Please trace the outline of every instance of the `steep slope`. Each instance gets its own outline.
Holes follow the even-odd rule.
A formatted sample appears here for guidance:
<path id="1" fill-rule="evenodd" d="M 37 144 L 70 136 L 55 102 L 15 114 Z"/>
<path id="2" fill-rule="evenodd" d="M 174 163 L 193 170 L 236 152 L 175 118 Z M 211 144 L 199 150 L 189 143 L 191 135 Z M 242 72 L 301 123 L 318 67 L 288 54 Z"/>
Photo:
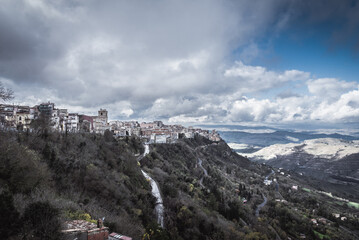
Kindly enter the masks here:
<path id="1" fill-rule="evenodd" d="M 68 219 L 84 216 L 88 214 L 94 219 L 106 217 L 105 224 L 114 230 L 138 239 L 145 233 L 145 227 L 156 219 L 153 212 L 155 201 L 150 192 L 151 188 L 143 176 L 137 164 L 137 159 L 134 155 L 142 150 L 142 144 L 138 139 L 132 138 L 117 140 L 113 139 L 111 134 L 106 136 L 87 134 L 68 134 L 50 133 L 42 134 L 1 132 L 0 139 L 0 184 L 1 192 L 8 192 L 13 196 L 15 208 L 21 217 L 29 204 L 39 202 L 48 202 L 54 207 L 60 210 L 61 223 Z M 18 224 L 27 228 L 22 218 L 18 218 Z M 26 230 L 18 228 L 18 234 Z"/>
<path id="2" fill-rule="evenodd" d="M 339 212 L 346 216 L 357 211 L 344 204 L 337 206 L 334 200 L 326 195 L 314 190 L 303 177 L 298 176 L 288 177 L 287 173 L 283 175 L 264 165 L 254 164 L 232 151 L 225 142 L 213 143 L 198 136 L 192 140 L 185 139 L 179 143 L 170 145 L 162 144 L 152 145 L 150 154 L 141 161 L 141 166 L 158 181 L 162 192 L 165 209 L 165 226 L 172 239 L 219 239 L 275 239 L 300 238 L 301 234 L 310 239 L 317 239 L 316 232 L 332 231 L 329 237 L 347 239 L 356 239 L 355 233 L 351 230 L 347 232 L 327 226 L 312 226 L 310 218 L 325 217 L 339 225 L 336 220 L 331 217 L 332 212 Z M 353 229 L 353 224 L 357 224 L 356 217 L 351 217 L 349 229 Z M 270 180 L 274 184 L 264 185 L 264 179 Z M 292 186 L 300 186 L 298 191 L 292 192 Z M 324 210 L 319 207 L 325 203 L 328 208 Z M 306 189 L 312 189 L 309 194 Z"/>
<path id="3" fill-rule="evenodd" d="M 225 142 L 212 142 L 197 135 L 194 139 L 182 139 L 174 144 L 158 144 L 150 145 L 150 152 L 141 159 L 144 149 L 140 139 L 134 138 L 114 139 L 108 131 L 104 136 L 92 134 L 62 134 L 43 131 L 38 134 L 32 133 L 0 132 L 0 208 L 3 213 L 7 209 L 7 215 L 0 215 L 0 228 L 1 236 L 12 236 L 12 239 L 21 239 L 32 234 L 44 239 L 59 239 L 54 228 L 49 236 L 42 232 L 36 222 L 30 224 L 26 216 L 39 215 L 37 206 L 43 206 L 53 210 L 52 220 L 62 222 L 68 219 L 83 219 L 90 220 L 105 217 L 105 224 L 113 230 L 137 239 L 289 239 L 297 239 L 304 234 L 309 239 L 318 239 L 317 232 L 333 239 L 356 239 L 359 224 L 354 203 L 320 192 L 308 184 L 308 179 L 295 175 L 288 177 L 288 171 L 283 174 L 265 165 L 253 163 L 232 151 Z M 155 212 L 156 200 L 151 193 L 151 185 L 142 174 L 141 169 L 158 183 L 164 206 L 164 229 L 158 224 Z M 324 217 L 329 223 L 316 226 L 311 223 L 312 218 L 319 219 Z M 338 212 L 346 217 L 345 221 L 334 218 L 332 214 Z M 294 185 L 298 186 L 296 191 L 292 189 Z M 6 218 L 12 218 L 10 225 Z"/>

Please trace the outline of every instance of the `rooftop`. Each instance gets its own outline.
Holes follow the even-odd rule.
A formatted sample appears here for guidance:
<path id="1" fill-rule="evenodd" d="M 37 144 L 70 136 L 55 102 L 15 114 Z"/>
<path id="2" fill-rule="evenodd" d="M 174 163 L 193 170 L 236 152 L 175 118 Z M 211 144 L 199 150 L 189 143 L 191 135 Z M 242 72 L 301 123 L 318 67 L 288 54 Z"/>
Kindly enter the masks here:
<path id="1" fill-rule="evenodd" d="M 97 225 L 93 223 L 85 221 L 86 220 L 72 220 L 70 221 L 66 221 L 65 224 L 65 228 L 64 230 L 72 231 L 75 230 L 79 231 L 80 230 L 85 230 L 87 231 L 92 230 L 97 228 Z"/>
<path id="2" fill-rule="evenodd" d="M 112 232 L 109 236 L 115 239 L 124 240 L 132 240 L 132 238 L 119 234 L 113 232 L 113 234 Z"/>

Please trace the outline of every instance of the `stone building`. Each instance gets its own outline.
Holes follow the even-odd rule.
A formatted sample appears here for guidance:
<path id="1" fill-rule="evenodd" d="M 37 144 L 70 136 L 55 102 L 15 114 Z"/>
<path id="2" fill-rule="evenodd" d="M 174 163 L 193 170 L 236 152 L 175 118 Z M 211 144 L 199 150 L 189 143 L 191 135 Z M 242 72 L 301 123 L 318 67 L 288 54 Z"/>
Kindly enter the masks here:
<path id="1" fill-rule="evenodd" d="M 31 121 L 34 119 L 34 108 L 30 108 L 29 106 L 9 105 L 1 104 L 0 107 L 0 127 L 3 129 L 15 129 L 22 130 L 29 129 Z"/>
<path id="2" fill-rule="evenodd" d="M 99 226 L 93 223 L 85 221 L 86 220 L 71 220 L 73 221 L 69 221 L 65 222 L 64 230 L 61 231 L 64 235 L 63 239 L 68 240 L 107 240 L 109 236 L 109 232 L 107 227 Z"/>
<path id="3" fill-rule="evenodd" d="M 96 133 L 100 133 L 103 134 L 107 129 L 110 130 L 110 127 L 108 123 L 108 113 L 106 109 L 100 109 L 98 112 L 98 116 L 94 116 L 93 118 L 94 130 Z"/>
<path id="4" fill-rule="evenodd" d="M 94 128 L 94 121 L 92 116 L 83 115 L 79 115 L 79 130 L 82 132 L 93 132 Z"/>

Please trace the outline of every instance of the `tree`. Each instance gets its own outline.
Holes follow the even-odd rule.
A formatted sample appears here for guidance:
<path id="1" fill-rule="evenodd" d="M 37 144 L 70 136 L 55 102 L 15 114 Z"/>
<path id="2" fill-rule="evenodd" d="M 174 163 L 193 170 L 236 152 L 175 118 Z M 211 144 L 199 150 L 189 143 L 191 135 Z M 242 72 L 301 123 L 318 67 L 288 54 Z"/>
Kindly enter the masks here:
<path id="1" fill-rule="evenodd" d="M 50 177 L 46 164 L 42 162 L 40 156 L 35 151 L 31 150 L 24 146 L 16 142 L 8 141 L 7 142 L 7 138 L 11 135 L 4 135 L 6 134 L 0 136 L 0 182 L 5 182 L 8 186 L 10 191 L 17 193 L 30 193 L 33 189 L 42 185 L 46 185 Z"/>
<path id="2" fill-rule="evenodd" d="M 12 90 L 4 87 L 2 83 L 0 81 L 0 98 L 4 101 L 10 100 L 14 98 L 14 94 Z"/>
<path id="3" fill-rule="evenodd" d="M 0 236 L 5 239 L 17 233 L 20 225 L 19 218 L 19 214 L 15 208 L 13 204 L 13 197 L 10 192 L 6 191 L 4 191 L 4 192 L 0 194 L 0 208 L 1 212 L 0 217 Z"/>
<path id="4" fill-rule="evenodd" d="M 51 118 L 47 115 L 43 113 L 41 113 L 38 118 L 32 121 L 30 125 L 32 129 L 34 129 L 42 138 L 46 139 L 49 135 L 49 133 L 51 125 Z"/>
<path id="5" fill-rule="evenodd" d="M 23 221 L 24 221 L 26 230 L 31 230 L 26 232 L 30 233 L 36 237 L 41 240 L 56 240 L 61 238 L 60 230 L 61 228 L 61 224 L 59 220 L 59 210 L 55 208 L 47 202 L 36 202 L 30 204 L 25 210 Z"/>

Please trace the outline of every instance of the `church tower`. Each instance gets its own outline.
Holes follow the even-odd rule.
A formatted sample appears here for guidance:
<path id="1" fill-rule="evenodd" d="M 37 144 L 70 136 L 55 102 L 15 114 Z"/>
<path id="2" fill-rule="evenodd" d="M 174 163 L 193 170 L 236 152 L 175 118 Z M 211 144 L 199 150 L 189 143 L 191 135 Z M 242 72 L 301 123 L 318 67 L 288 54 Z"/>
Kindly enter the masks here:
<path id="1" fill-rule="evenodd" d="M 108 122 L 108 111 L 105 109 L 100 109 L 98 112 L 98 118 L 101 119 L 106 125 Z"/>

